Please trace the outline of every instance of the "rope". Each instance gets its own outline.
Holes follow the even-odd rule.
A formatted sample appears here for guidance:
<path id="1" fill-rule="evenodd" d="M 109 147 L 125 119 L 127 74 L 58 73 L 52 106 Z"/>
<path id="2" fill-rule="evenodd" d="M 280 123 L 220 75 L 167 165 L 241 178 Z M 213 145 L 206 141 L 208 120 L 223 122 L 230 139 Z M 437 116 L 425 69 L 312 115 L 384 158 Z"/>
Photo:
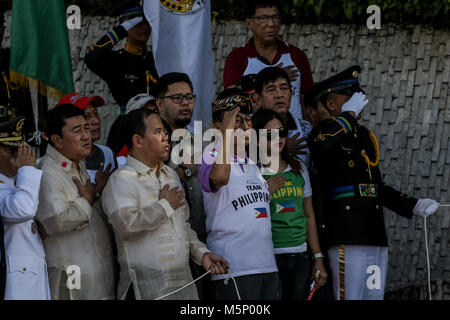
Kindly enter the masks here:
<path id="1" fill-rule="evenodd" d="M 208 271 L 199 277 L 182 287 L 174 291 L 164 295 L 156 299 L 156 300 L 160 300 L 166 297 L 176 293 L 195 283 L 195 282 L 199 280 L 211 272 L 211 270 Z M 240 301 L 241 299 L 237 286 L 236 282 L 230 271 L 228 269 L 228 276 L 224 281 L 225 285 L 227 285 L 230 278 L 233 280 L 238 298 Z"/>
<path id="2" fill-rule="evenodd" d="M 428 245 L 427 226 L 427 217 L 425 214 L 424 219 L 424 233 L 425 237 L 426 255 L 427 264 L 428 282 L 429 300 L 432 300 L 431 287 L 431 274 L 430 267 L 429 250 Z M 438 206 L 443 207 L 450 207 L 450 204 L 441 204 Z"/>
<path id="3" fill-rule="evenodd" d="M 224 280 L 224 284 L 227 285 L 228 285 L 228 282 L 230 278 L 233 280 L 235 287 L 238 298 L 238 300 L 241 300 L 240 294 L 238 289 L 237 284 L 233 276 L 232 277 L 230 270 L 228 273 L 228 277 Z"/>
<path id="4" fill-rule="evenodd" d="M 372 131 L 369 131 L 369 135 L 372 142 L 374 146 L 375 150 L 375 160 L 373 163 L 366 154 L 364 150 L 361 151 L 361 155 L 362 155 L 366 162 L 370 167 L 374 167 L 378 165 L 379 161 L 379 157 L 380 155 L 379 151 L 379 147 L 377 139 L 375 135 Z"/>
<path id="5" fill-rule="evenodd" d="M 428 281 L 429 299 L 430 300 L 432 300 L 431 292 L 431 288 L 430 269 L 430 264 L 429 253 L 427 235 L 427 227 L 426 220 L 427 222 L 426 215 L 424 217 L 424 229 L 425 237 L 426 255 L 427 263 Z"/>
<path id="6" fill-rule="evenodd" d="M 159 300 L 176 293 L 191 285 L 205 276 L 211 272 L 211 270 L 208 271 L 196 279 L 192 281 L 184 286 L 174 291 L 164 295 L 156 299 L 157 300 Z"/>

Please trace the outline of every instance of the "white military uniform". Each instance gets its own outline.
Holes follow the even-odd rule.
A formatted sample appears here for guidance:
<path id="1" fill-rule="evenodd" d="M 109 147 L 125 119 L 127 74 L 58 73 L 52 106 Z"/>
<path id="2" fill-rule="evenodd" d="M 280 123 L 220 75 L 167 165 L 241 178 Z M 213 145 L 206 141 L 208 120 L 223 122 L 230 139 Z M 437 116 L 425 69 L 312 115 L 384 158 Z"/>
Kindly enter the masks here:
<path id="1" fill-rule="evenodd" d="M 15 184 L 13 177 L 12 179 L 0 173 L 0 215 L 4 223 L 4 233 L 7 270 L 5 300 L 50 300 L 50 295 L 44 249 L 34 219 L 37 210 L 40 185 L 42 171 L 30 166 L 24 166 L 19 169 Z"/>
<path id="2" fill-rule="evenodd" d="M 98 200 L 91 206 L 87 200 L 80 196 L 72 177 L 77 177 L 83 185 L 89 177 L 83 160 L 79 164 L 79 168 L 71 161 L 49 145 L 46 153 L 39 165 L 43 171 L 38 210 L 36 218 L 43 227 L 45 235 L 43 237 L 44 246 L 46 251 L 51 294 L 53 299 L 87 300 L 110 299 L 115 299 L 112 246 L 108 231 L 106 217 L 102 212 Z M 67 274 L 69 265 L 79 267 L 80 273 L 80 287 L 77 287 L 76 274 Z M 70 270 L 74 270 L 71 266 Z"/>
<path id="3" fill-rule="evenodd" d="M 203 243 L 199 241 L 189 222 L 189 208 L 186 204 L 174 210 L 166 199 L 159 199 L 160 191 L 165 185 L 182 189 L 182 185 L 175 171 L 162 163 L 158 177 L 155 171 L 131 156 L 128 156 L 127 164 L 112 174 L 102 194 L 104 209 L 114 229 L 118 246 L 118 256 L 121 269 L 118 295 L 119 299 L 125 299 L 129 289 L 133 285 L 135 297 L 139 300 L 155 299 L 182 287 L 193 280 L 189 266 L 189 256 L 200 266 L 204 254 L 210 252 Z M 199 299 L 194 284 L 168 297 L 169 300 L 180 299 L 186 300 Z"/>

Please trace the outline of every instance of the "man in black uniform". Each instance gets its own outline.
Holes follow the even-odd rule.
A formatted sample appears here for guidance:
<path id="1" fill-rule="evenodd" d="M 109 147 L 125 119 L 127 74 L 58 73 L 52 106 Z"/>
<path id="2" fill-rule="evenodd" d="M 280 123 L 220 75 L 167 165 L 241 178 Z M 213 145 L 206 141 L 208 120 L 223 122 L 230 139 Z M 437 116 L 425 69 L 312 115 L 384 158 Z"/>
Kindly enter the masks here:
<path id="1" fill-rule="evenodd" d="M 361 70 L 360 66 L 354 66 L 312 87 L 305 96 L 305 103 L 307 116 L 318 120 L 308 138 L 308 144 L 311 150 L 313 162 L 317 171 L 321 190 L 325 196 L 325 227 L 326 241 L 333 279 L 333 289 L 336 299 L 383 299 L 387 269 L 387 239 L 382 207 L 384 206 L 400 215 L 410 219 L 414 215 L 429 216 L 437 210 L 439 203 L 430 199 L 416 199 L 400 192 L 384 184 L 378 167 L 379 155 L 378 144 L 374 133 L 358 123 L 361 111 L 368 102 L 358 82 L 358 76 Z"/>
<path id="2" fill-rule="evenodd" d="M 95 45 L 90 46 L 84 60 L 89 69 L 95 73 L 107 83 L 113 97 L 121 109 L 121 115 L 125 114 L 126 105 L 129 99 L 139 94 L 147 92 L 149 94 L 154 95 L 154 89 L 158 76 L 152 52 L 147 48 L 147 44 L 151 31 L 150 26 L 143 14 L 143 9 L 138 0 L 128 1 L 121 4 L 115 11 L 120 13 L 119 17 L 121 24 L 115 27 L 104 35 Z M 112 126 L 108 138 L 107 145 L 112 149 L 115 154 L 118 153 L 125 143 L 120 138 L 119 122 L 121 118 L 120 116 Z M 127 38 L 124 49 L 116 51 L 112 50 L 115 45 L 126 37 Z"/>

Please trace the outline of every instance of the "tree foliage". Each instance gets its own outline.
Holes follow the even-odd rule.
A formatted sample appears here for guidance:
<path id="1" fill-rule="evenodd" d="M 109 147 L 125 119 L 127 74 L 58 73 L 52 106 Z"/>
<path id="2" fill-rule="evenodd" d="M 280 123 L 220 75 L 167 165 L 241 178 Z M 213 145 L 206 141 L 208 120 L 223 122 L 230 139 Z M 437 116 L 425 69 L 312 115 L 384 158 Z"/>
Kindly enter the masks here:
<path id="1" fill-rule="evenodd" d="M 312 24 L 326 23 L 345 24 L 365 24 L 370 15 L 366 9 L 371 5 L 378 5 L 381 10 L 381 19 L 382 23 L 416 24 L 427 24 L 449 28 L 450 26 L 450 0 L 386 0 L 382 1 L 352 0 L 279 0 L 282 9 L 283 23 Z M 213 17 L 215 21 L 238 20 L 244 20 L 245 16 L 245 5 L 249 0 L 212 0 L 212 5 Z"/>
<path id="2" fill-rule="evenodd" d="M 381 10 L 381 24 L 390 22 L 404 24 L 427 24 L 446 28 L 450 28 L 450 0 L 385 0 L 381 1 L 367 0 L 278 0 L 282 9 L 283 23 L 310 24 L 328 23 L 343 24 L 365 24 L 369 16 L 366 9 L 371 5 L 378 5 Z M 233 20 L 243 21 L 245 17 L 245 9 L 247 2 L 253 0 L 211 0 L 213 20 L 217 22 Z M 113 10 L 122 0 L 64 0 L 67 6 L 73 4 L 80 6 L 83 15 L 111 15 Z M 0 6 L 2 11 L 10 9 L 12 0 L 0 0 Z"/>

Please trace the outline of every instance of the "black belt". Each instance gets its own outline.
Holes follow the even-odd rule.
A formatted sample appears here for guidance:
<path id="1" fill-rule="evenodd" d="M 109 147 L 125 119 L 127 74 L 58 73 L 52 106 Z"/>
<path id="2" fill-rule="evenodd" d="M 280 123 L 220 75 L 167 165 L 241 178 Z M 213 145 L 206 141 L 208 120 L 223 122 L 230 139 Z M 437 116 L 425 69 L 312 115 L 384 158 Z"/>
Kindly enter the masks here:
<path id="1" fill-rule="evenodd" d="M 331 196 L 332 200 L 337 200 L 342 198 L 359 196 L 362 197 L 378 197 L 378 185 L 372 184 L 359 184 L 357 185 L 350 185 L 332 188 L 331 192 Z"/>

